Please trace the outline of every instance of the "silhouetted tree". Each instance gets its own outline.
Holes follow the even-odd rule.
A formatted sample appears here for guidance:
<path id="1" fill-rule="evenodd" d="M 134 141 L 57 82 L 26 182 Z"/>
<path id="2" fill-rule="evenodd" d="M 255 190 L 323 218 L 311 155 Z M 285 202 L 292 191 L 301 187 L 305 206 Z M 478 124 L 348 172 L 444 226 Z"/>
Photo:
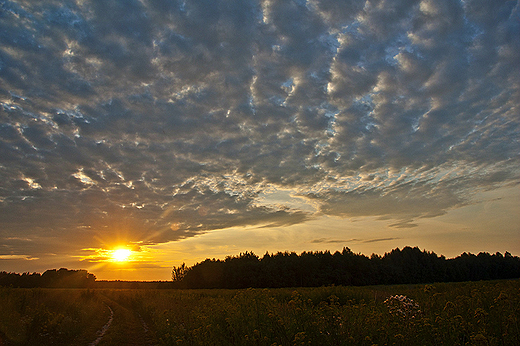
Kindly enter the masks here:
<path id="1" fill-rule="evenodd" d="M 197 288 L 294 287 L 311 287 L 327 285 L 362 285 L 426 283 L 448 281 L 459 281 L 520 278 L 520 259 L 506 252 L 505 256 L 499 253 L 492 255 L 488 253 L 480 253 L 476 255 L 464 253 L 453 259 L 447 259 L 434 253 L 406 246 L 402 250 L 397 248 L 381 256 L 373 254 L 370 258 L 362 254 L 355 254 L 347 247 L 332 254 L 328 251 L 320 252 L 304 252 L 299 255 L 293 252 L 279 252 L 275 254 L 266 253 L 261 259 L 252 252 L 242 253 L 238 256 L 229 256 L 224 260 L 208 259 L 191 267 L 181 266 L 172 270 L 172 278 L 177 283 L 176 287 Z"/>
<path id="2" fill-rule="evenodd" d="M 185 263 L 182 263 L 182 265 L 178 267 L 175 267 L 175 265 L 172 269 L 171 276 L 173 282 L 180 282 L 186 275 L 189 270 Z"/>
<path id="3" fill-rule="evenodd" d="M 62 268 L 58 270 L 54 269 L 45 271 L 43 274 L 35 273 L 31 274 L 27 273 L 20 274 L 14 273 L 0 272 L 0 286 L 10 286 L 24 288 L 42 287 L 61 288 L 83 288 L 92 287 L 94 284 L 96 279 L 94 275 L 84 270 L 69 270 L 65 268 Z"/>

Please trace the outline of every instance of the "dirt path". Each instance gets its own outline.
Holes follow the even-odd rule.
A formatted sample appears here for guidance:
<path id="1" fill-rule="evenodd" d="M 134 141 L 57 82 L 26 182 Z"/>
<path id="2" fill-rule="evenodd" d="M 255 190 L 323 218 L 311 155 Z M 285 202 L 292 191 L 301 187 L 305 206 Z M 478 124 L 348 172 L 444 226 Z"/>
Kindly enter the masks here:
<path id="1" fill-rule="evenodd" d="M 140 315 L 136 312 L 112 300 L 103 295 L 103 299 L 111 311 L 111 315 L 108 322 L 105 325 L 98 333 L 99 337 L 88 346 L 108 346 L 115 345 L 142 346 L 155 346 L 157 343 L 154 336 Z"/>
<path id="2" fill-rule="evenodd" d="M 108 321 L 98 332 L 98 338 L 90 344 L 88 345 L 91 346 L 97 346 L 105 334 L 109 327 L 110 327 L 113 320 L 114 313 L 111 307 L 107 304 L 108 309 L 109 307 L 110 312 L 110 316 Z"/>

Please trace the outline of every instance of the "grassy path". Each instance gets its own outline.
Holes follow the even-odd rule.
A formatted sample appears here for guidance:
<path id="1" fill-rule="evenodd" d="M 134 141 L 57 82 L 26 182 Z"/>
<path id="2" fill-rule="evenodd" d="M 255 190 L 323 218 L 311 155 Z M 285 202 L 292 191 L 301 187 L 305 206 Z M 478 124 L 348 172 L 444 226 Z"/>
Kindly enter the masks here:
<path id="1" fill-rule="evenodd" d="M 155 338 L 140 315 L 131 309 L 120 304 L 104 295 L 100 297 L 110 308 L 113 313 L 111 317 L 112 321 L 101 337 L 90 345 L 97 346 L 125 345 L 132 346 L 153 346 L 157 345 Z"/>
<path id="2" fill-rule="evenodd" d="M 97 346 L 104 336 L 106 332 L 111 325 L 113 320 L 113 315 L 114 315 L 113 311 L 108 304 L 107 306 L 110 312 L 110 316 L 107 323 L 97 332 L 98 336 L 98 337 L 96 340 L 89 344 L 89 346 Z"/>

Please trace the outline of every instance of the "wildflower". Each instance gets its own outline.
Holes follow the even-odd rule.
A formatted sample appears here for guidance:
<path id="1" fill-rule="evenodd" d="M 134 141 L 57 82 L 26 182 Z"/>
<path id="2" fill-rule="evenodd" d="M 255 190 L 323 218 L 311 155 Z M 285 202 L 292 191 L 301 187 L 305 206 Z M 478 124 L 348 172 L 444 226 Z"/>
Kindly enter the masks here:
<path id="1" fill-rule="evenodd" d="M 487 345 L 489 344 L 487 339 L 484 335 L 479 333 L 479 334 L 476 335 L 471 337 L 472 340 L 475 345 Z"/>
<path id="2" fill-rule="evenodd" d="M 509 299 L 507 298 L 509 298 L 507 294 L 503 292 L 501 292 L 498 297 L 494 300 L 495 302 L 496 303 L 500 301 L 504 301 Z"/>
<path id="3" fill-rule="evenodd" d="M 455 307 L 455 305 L 450 301 L 448 301 L 445 306 L 443 310 L 444 311 L 448 311 L 446 312 L 452 311 Z"/>
<path id="4" fill-rule="evenodd" d="M 420 306 L 411 299 L 403 295 L 395 295 L 391 296 L 384 301 L 384 304 L 388 307 L 390 314 L 401 317 L 407 319 L 413 319 L 417 317 L 421 314 Z"/>
<path id="5" fill-rule="evenodd" d="M 474 313 L 475 318 L 480 321 L 480 320 L 488 315 L 488 313 L 483 309 L 479 307 L 479 308 L 476 309 Z"/>

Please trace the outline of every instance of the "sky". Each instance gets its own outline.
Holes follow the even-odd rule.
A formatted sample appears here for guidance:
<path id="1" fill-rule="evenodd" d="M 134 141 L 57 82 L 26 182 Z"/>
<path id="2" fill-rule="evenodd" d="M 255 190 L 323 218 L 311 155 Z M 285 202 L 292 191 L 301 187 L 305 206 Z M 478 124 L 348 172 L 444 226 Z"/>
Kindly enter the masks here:
<path id="1" fill-rule="evenodd" d="M 452 258 L 464 252 L 520 253 L 520 6 L 518 1 L 483 0 L 342 0 L 196 0 L 54 1 L 0 1 L 0 272 L 41 272 L 52 268 L 87 269 L 99 279 L 146 280 L 170 280 L 171 267 L 252 251 L 259 255 L 281 251 L 335 251 L 347 247 L 357 253 L 381 255 L 397 247 L 414 246 Z M 117 262 L 111 255 L 118 247 L 132 250 L 129 259 Z"/>

